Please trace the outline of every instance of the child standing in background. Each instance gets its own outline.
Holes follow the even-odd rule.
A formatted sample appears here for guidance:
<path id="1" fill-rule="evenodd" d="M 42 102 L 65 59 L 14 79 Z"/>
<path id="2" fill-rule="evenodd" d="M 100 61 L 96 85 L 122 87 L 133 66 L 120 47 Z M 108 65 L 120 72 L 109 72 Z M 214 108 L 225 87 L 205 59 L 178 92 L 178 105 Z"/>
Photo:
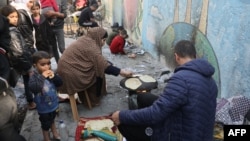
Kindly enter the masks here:
<path id="1" fill-rule="evenodd" d="M 24 31 L 19 28 L 20 23 L 18 22 L 22 19 L 20 19 L 20 14 L 17 9 L 10 5 L 8 5 L 1 8 L 1 14 L 9 19 L 9 27 L 11 39 L 10 44 L 9 59 L 11 63 L 11 66 L 21 74 L 23 78 L 24 88 L 25 92 L 24 94 L 28 103 L 28 109 L 31 110 L 36 108 L 36 104 L 33 101 L 33 94 L 29 91 L 28 86 L 29 76 L 29 72 L 32 66 L 31 57 L 31 48 L 27 42 L 24 37 L 24 34 L 20 31 Z M 26 28 L 25 27 L 26 31 L 30 31 Z M 28 27 L 28 24 L 26 24 L 26 27 Z"/>
<path id="2" fill-rule="evenodd" d="M 33 54 L 33 66 L 35 69 L 32 76 L 30 77 L 29 86 L 30 90 L 35 94 L 34 101 L 36 102 L 37 106 L 37 110 L 39 115 L 39 119 L 41 123 L 41 126 L 44 138 L 44 141 L 50 141 L 49 130 L 50 128 L 53 135 L 53 139 L 58 140 L 60 140 L 60 137 L 56 129 L 55 123 L 56 111 L 58 109 L 59 105 L 59 101 L 57 95 L 57 87 L 62 86 L 62 79 L 51 70 L 51 66 L 50 57 L 48 53 L 43 51 L 38 51 Z"/>
<path id="3" fill-rule="evenodd" d="M 52 54 L 57 51 L 56 37 L 55 36 L 51 26 L 50 26 L 49 22 L 43 14 L 40 14 L 40 10 L 41 10 L 39 2 L 35 1 L 32 7 L 31 8 L 32 15 L 31 16 L 33 22 L 33 26 L 35 30 L 36 47 L 38 51 L 44 51 L 48 53 L 51 57 L 56 55 L 55 54 Z M 57 59 L 56 61 L 58 61 Z"/>
<path id="4" fill-rule="evenodd" d="M 59 11 L 58 4 L 57 6 L 56 0 L 40 0 L 42 10 L 41 11 L 43 12 L 41 13 L 46 15 L 48 11 L 49 12 L 53 12 L 53 16 L 47 18 L 51 18 L 51 25 L 54 25 L 54 23 L 56 20 L 58 14 L 60 14 Z"/>

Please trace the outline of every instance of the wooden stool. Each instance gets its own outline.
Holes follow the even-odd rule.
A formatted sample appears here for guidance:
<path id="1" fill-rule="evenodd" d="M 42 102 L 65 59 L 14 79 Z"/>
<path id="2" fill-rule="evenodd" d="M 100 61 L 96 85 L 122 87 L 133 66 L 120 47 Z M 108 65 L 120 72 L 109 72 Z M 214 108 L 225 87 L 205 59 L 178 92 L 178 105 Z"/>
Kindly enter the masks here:
<path id="1" fill-rule="evenodd" d="M 69 95 L 69 98 L 72 111 L 74 121 L 79 121 L 79 117 L 77 108 L 76 101 L 74 95 Z M 85 89 L 84 93 L 87 103 L 89 109 L 92 109 L 92 107 L 88 94 L 86 90 Z"/>

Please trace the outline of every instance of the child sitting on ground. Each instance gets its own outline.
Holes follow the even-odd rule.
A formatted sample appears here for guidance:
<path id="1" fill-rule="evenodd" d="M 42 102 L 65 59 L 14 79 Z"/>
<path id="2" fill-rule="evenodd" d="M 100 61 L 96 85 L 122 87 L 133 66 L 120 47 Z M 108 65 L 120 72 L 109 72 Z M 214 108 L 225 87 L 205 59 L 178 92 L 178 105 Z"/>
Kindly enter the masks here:
<path id="1" fill-rule="evenodd" d="M 133 53 L 132 53 L 130 48 L 128 47 L 127 49 L 126 43 L 129 44 L 126 40 L 128 37 L 127 31 L 125 29 L 121 29 L 118 34 L 119 35 L 117 35 L 112 39 L 109 47 L 112 54 L 127 54 L 129 58 L 134 58 L 137 56 Z"/>
<path id="2" fill-rule="evenodd" d="M 30 90 L 34 93 L 34 100 L 37 106 L 37 110 L 39 115 L 39 119 L 41 123 L 41 126 L 44 138 L 44 141 L 50 141 L 49 130 L 50 129 L 51 129 L 53 136 L 54 140 L 60 140 L 60 137 L 56 129 L 55 122 L 55 118 L 57 113 L 56 110 L 58 109 L 59 105 L 59 101 L 57 95 L 57 90 L 56 88 L 62 85 L 62 79 L 51 70 L 51 67 L 50 56 L 47 52 L 43 51 L 38 51 L 33 54 L 32 60 L 33 58 L 33 67 L 36 69 L 33 71 L 33 75 L 30 78 L 29 82 L 29 86 Z"/>
<path id="3" fill-rule="evenodd" d="M 115 37 L 115 36 L 119 35 L 119 31 L 120 33 L 123 29 L 124 30 L 123 26 L 119 26 L 118 23 L 115 23 L 112 27 L 111 25 L 112 30 L 111 34 L 110 32 L 106 40 L 107 45 L 110 46 L 112 41 Z"/>

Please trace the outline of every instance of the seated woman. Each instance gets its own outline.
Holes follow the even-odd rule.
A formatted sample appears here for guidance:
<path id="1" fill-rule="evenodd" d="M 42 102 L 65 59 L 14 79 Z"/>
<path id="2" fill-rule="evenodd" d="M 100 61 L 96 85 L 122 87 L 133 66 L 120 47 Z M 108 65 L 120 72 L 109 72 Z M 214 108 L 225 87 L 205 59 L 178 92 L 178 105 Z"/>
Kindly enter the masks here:
<path id="1" fill-rule="evenodd" d="M 57 72 L 61 77 L 63 81 L 63 86 L 58 89 L 62 93 L 66 93 L 70 95 L 77 93 L 82 102 L 86 105 L 86 101 L 84 95 L 84 91 L 87 90 L 92 106 L 96 106 L 99 105 L 100 100 L 102 96 L 106 94 L 105 74 L 109 74 L 113 75 L 118 76 L 119 74 L 124 77 L 131 77 L 133 72 L 121 69 L 114 66 L 103 57 L 102 54 L 101 47 L 103 46 L 107 37 L 107 31 L 100 27 L 93 27 L 95 28 L 90 28 L 87 34 L 82 36 L 77 40 L 70 45 L 64 52 L 59 60 L 58 65 Z"/>

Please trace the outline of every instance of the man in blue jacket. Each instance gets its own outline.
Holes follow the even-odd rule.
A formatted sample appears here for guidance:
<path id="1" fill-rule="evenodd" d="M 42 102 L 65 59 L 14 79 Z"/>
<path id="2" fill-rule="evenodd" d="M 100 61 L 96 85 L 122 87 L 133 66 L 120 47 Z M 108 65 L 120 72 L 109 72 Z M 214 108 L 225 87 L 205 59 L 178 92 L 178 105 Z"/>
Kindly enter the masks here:
<path id="1" fill-rule="evenodd" d="M 213 66 L 203 59 L 196 59 L 196 53 L 194 45 L 190 41 L 182 40 L 175 45 L 174 50 L 175 60 L 179 66 L 175 70 L 173 75 L 169 80 L 167 85 L 162 93 L 157 100 L 154 101 L 152 105 L 141 109 L 131 110 L 117 111 L 112 114 L 112 119 L 116 125 L 118 125 L 119 130 L 128 141 L 213 141 L 213 130 L 215 118 L 216 100 L 218 90 L 215 82 L 212 77 L 215 70 Z"/>

